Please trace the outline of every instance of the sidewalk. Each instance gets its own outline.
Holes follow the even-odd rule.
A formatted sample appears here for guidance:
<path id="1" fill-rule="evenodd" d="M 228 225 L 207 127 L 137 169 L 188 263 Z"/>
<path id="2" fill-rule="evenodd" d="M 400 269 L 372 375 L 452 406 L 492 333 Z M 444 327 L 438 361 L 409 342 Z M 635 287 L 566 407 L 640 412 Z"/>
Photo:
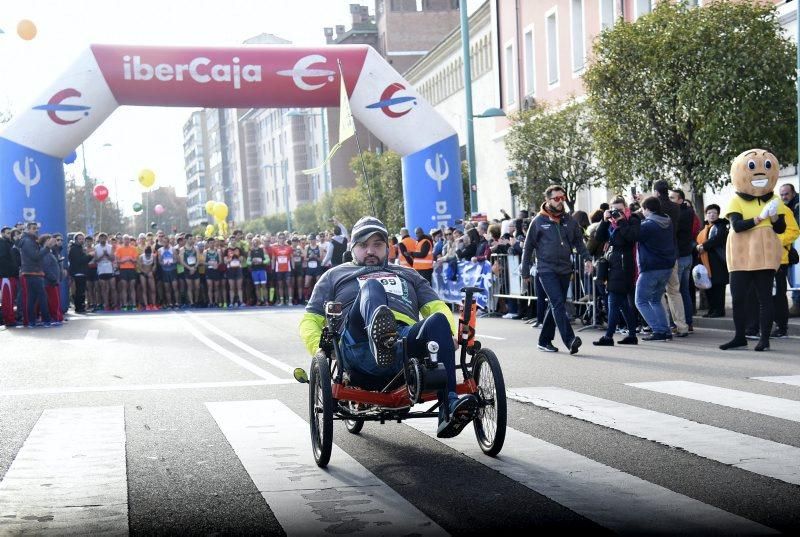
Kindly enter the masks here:
<path id="1" fill-rule="evenodd" d="M 701 310 L 693 316 L 693 325 L 695 328 L 709 328 L 725 330 L 729 331 L 733 334 L 734 328 L 731 308 L 726 311 L 727 316 L 722 318 L 703 318 L 704 310 Z M 788 323 L 787 332 L 789 336 L 800 337 L 800 317 L 790 317 Z"/>

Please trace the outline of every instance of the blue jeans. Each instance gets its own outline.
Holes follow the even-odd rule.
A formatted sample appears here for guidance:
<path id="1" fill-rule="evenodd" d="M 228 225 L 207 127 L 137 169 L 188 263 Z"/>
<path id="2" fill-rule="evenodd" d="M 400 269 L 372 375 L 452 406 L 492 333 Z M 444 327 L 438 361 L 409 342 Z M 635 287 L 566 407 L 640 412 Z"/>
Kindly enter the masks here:
<path id="1" fill-rule="evenodd" d="M 565 274 L 560 274 L 548 272 L 544 273 L 539 272 L 538 277 L 549 302 L 550 311 L 551 315 L 546 315 L 539 339 L 539 345 L 546 345 L 551 343 L 555 335 L 556 325 L 563 341 L 568 347 L 575 337 L 566 310 L 566 298 L 571 279 L 571 273 Z"/>
<path id="2" fill-rule="evenodd" d="M 377 280 L 371 279 L 366 281 L 354 303 L 347 315 L 347 324 L 342 336 L 341 344 L 343 367 L 348 370 L 354 370 L 367 375 L 390 379 L 403 368 L 402 346 L 399 342 L 395 348 L 395 362 L 391 367 L 385 368 L 378 366 L 375 358 L 370 351 L 368 342 L 367 323 L 372 318 L 375 311 L 379 306 L 388 304 L 385 288 Z M 412 326 L 398 325 L 398 332 L 401 338 L 406 338 L 409 356 L 427 356 L 427 342 L 436 341 L 439 345 L 438 360 L 443 363 L 447 372 L 447 392 L 456 392 L 455 348 L 450 325 L 445 315 L 441 313 L 436 313 Z"/>
<path id="3" fill-rule="evenodd" d="M 630 307 L 626 293 L 619 293 L 608 291 L 608 325 L 606 333 L 606 337 L 611 338 L 614 334 L 619 322 L 620 314 L 624 318 L 629 335 L 635 335 L 636 331 L 636 320 Z"/>
<path id="4" fill-rule="evenodd" d="M 24 275 L 23 276 L 26 293 L 26 308 L 28 321 L 29 325 L 35 325 L 37 317 L 37 305 L 43 321 L 47 323 L 51 322 L 49 311 L 47 298 L 44 285 L 44 279 L 42 276 Z"/>
<path id="5" fill-rule="evenodd" d="M 644 272 L 640 273 L 636 283 L 635 302 L 637 307 L 654 334 L 669 334 L 670 332 L 665 310 L 661 302 L 668 281 L 672 273 L 672 268 Z"/>
<path id="6" fill-rule="evenodd" d="M 692 265 L 692 255 L 681 257 L 678 258 L 678 276 L 680 284 L 680 291 L 683 303 L 686 323 L 691 326 L 693 323 L 693 303 L 691 299 L 690 281 Z"/>

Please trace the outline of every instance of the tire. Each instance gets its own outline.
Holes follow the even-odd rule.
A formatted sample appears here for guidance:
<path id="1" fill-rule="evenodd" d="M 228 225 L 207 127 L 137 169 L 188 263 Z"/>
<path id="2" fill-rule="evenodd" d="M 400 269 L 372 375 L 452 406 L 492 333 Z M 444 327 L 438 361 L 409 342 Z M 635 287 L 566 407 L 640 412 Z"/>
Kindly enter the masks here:
<path id="1" fill-rule="evenodd" d="M 478 389 L 479 399 L 488 404 L 480 406 L 473 424 L 479 445 L 485 454 L 494 457 L 501 451 L 505 440 L 507 421 L 507 403 L 504 379 L 499 362 L 494 352 L 488 349 L 481 349 L 475 356 L 473 374 Z"/>
<path id="2" fill-rule="evenodd" d="M 348 431 L 352 434 L 356 435 L 360 433 L 363 428 L 364 424 L 364 419 L 351 419 L 345 420 L 345 424 Z"/>
<path id="3" fill-rule="evenodd" d="M 315 356 L 312 363 L 309 381 L 309 419 L 313 454 L 316 464 L 320 467 L 326 467 L 331 457 L 333 433 L 333 406 L 331 380 L 328 361 L 323 352 L 319 352 Z"/>

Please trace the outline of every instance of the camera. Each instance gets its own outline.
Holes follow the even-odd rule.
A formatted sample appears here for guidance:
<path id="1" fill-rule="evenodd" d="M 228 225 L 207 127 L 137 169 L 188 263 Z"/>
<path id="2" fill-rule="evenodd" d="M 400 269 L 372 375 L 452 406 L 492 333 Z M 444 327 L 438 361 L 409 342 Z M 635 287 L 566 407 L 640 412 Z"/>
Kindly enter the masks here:
<path id="1" fill-rule="evenodd" d="M 620 218 L 623 214 L 623 212 L 621 210 L 617 209 L 612 209 L 610 212 L 611 217 L 615 219 L 616 219 Z"/>

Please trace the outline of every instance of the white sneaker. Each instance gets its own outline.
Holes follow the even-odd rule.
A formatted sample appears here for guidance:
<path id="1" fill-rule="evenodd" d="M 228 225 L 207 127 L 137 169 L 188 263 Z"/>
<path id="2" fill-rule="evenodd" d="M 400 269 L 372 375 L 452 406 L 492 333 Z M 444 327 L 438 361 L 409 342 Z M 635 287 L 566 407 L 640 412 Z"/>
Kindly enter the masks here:
<path id="1" fill-rule="evenodd" d="M 507 313 L 502 316 L 503 319 L 512 319 L 516 316 L 515 315 L 511 313 Z"/>

